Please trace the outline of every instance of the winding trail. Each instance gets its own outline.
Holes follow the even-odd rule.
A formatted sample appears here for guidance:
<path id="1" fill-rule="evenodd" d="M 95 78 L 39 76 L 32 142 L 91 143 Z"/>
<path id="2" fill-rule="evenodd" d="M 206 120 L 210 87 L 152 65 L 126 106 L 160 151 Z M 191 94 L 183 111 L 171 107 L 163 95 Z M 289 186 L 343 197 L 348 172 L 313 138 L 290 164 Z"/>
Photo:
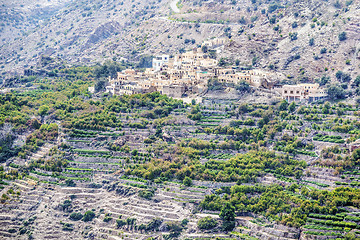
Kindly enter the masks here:
<path id="1" fill-rule="evenodd" d="M 177 6 L 177 2 L 178 4 L 179 0 L 173 0 L 170 2 L 170 6 L 173 12 L 174 11 L 176 13 L 180 13 L 180 10 Z"/>

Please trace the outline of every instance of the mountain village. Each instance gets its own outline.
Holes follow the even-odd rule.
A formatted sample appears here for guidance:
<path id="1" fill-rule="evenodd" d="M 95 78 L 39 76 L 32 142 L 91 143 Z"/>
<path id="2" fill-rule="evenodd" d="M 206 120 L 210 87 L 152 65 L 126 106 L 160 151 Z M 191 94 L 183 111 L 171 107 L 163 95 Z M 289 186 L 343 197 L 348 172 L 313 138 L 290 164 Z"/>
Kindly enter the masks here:
<path id="1" fill-rule="evenodd" d="M 233 87 L 242 82 L 246 82 L 253 88 L 270 92 L 288 101 L 307 101 L 311 102 L 325 99 L 327 95 L 325 89 L 321 88 L 318 83 L 308 83 L 293 85 L 281 85 L 279 80 L 286 79 L 284 75 L 280 73 L 254 69 L 248 67 L 230 66 L 219 66 L 219 61 L 213 56 L 211 56 L 211 52 L 219 53 L 228 39 L 219 38 L 203 42 L 201 48 L 195 48 L 189 51 L 172 56 L 163 54 L 155 57 L 152 62 L 152 68 L 148 68 L 143 72 L 133 69 L 127 69 L 117 73 L 117 78 L 113 78 L 109 77 L 106 87 L 106 92 L 116 95 L 129 95 L 139 93 L 159 92 L 175 98 L 181 98 L 189 96 L 201 96 L 205 95 L 208 89 L 209 79 L 216 79 L 218 83 Z M 89 91 L 94 93 L 94 87 L 90 87 Z"/>

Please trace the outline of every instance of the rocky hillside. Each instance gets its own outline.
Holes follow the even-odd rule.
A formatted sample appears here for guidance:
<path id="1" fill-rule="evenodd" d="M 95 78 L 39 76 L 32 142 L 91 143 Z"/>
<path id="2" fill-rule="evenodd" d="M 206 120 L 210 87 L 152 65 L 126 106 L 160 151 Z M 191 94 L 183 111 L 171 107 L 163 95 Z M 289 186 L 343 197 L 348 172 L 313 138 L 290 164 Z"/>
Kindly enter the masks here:
<path id="1" fill-rule="evenodd" d="M 291 79 L 299 81 L 307 81 L 326 74 L 335 79 L 335 73 L 339 70 L 349 73 L 353 78 L 359 74 L 360 50 L 360 0 L 336 1 L 313 0 L 309 1 L 287 0 L 249 0 L 213 1 L 199 0 L 195 1 L 183 0 L 179 2 L 142 0 L 72 1 L 45 0 L 33 1 L 24 0 L 20 2 L 5 2 L 0 9 L 1 24 L 0 65 L 3 77 L 12 72 L 19 72 L 36 64 L 41 55 L 57 56 L 70 63 L 94 63 L 109 59 L 119 60 L 124 59 L 137 60 L 144 55 L 152 55 L 163 52 L 176 53 L 181 49 L 195 47 L 205 40 L 216 37 L 227 37 L 232 39 L 219 56 L 226 58 L 229 63 L 239 60 L 240 64 L 281 71 Z"/>

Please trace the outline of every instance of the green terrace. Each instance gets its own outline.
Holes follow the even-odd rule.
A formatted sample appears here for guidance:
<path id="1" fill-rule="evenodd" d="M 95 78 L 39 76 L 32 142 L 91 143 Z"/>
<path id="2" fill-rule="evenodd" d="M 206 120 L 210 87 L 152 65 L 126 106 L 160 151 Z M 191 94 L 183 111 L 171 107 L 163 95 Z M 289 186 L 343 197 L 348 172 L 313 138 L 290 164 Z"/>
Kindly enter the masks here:
<path id="1" fill-rule="evenodd" d="M 81 149 L 73 149 L 72 151 L 76 153 L 80 153 L 95 154 L 106 154 L 110 156 L 111 152 L 109 151 L 97 150 Z"/>
<path id="2" fill-rule="evenodd" d="M 82 130 L 80 129 L 74 129 L 70 132 L 69 136 L 72 138 L 91 138 L 99 136 L 123 136 L 124 134 L 124 132 L 120 133 L 109 132 L 101 131 Z"/>
<path id="3" fill-rule="evenodd" d="M 339 237 L 343 236 L 348 232 L 349 232 L 353 229 L 359 229 L 360 227 L 358 224 L 359 218 L 352 216 L 347 215 L 346 217 L 339 217 L 339 214 L 333 215 L 311 214 L 309 214 L 309 218 L 307 224 L 303 227 L 308 231 L 303 232 L 310 235 L 327 236 L 339 236 Z"/>
<path id="4" fill-rule="evenodd" d="M 324 135 L 319 133 L 318 135 L 317 133 L 315 137 L 313 137 L 313 140 L 318 141 L 326 142 L 337 143 L 341 143 L 339 144 L 345 143 L 345 139 L 344 141 L 341 136 L 328 135 Z"/>
<path id="5" fill-rule="evenodd" d="M 229 159 L 235 157 L 235 155 L 234 154 L 226 153 L 222 153 L 218 154 L 211 154 L 208 156 L 205 157 L 208 159 Z"/>

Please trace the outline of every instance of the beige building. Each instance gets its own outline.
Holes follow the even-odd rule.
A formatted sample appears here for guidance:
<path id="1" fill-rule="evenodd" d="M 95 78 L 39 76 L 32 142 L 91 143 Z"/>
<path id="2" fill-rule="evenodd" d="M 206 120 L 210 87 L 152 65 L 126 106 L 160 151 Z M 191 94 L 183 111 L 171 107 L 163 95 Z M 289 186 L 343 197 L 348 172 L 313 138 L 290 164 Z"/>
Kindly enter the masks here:
<path id="1" fill-rule="evenodd" d="M 170 56 L 168 55 L 162 55 L 158 56 L 157 55 L 154 59 L 153 57 L 152 65 L 154 70 L 156 71 L 160 71 L 163 66 L 164 65 L 165 65 L 169 62 Z"/>
<path id="2" fill-rule="evenodd" d="M 284 85 L 282 88 L 282 98 L 290 102 L 291 101 L 300 101 L 305 98 L 304 92 L 302 87 L 298 85 Z"/>
<path id="3" fill-rule="evenodd" d="M 162 55 L 158 56 L 153 59 L 153 68 L 148 68 L 143 72 L 139 72 L 133 69 L 127 69 L 118 74 L 116 79 L 110 79 L 106 90 L 114 95 L 131 94 L 141 92 L 147 92 L 158 91 L 169 95 L 178 97 L 183 94 L 185 90 L 194 93 L 201 93 L 206 91 L 209 79 L 217 77 L 220 82 L 227 83 L 236 84 L 243 80 L 255 87 L 263 87 L 268 88 L 274 86 L 271 83 L 271 77 L 268 72 L 257 70 L 246 70 L 240 71 L 234 68 L 224 68 L 218 67 L 218 61 L 210 58 L 206 53 L 203 53 L 201 48 L 195 48 L 190 51 L 170 57 L 169 55 Z M 213 39 L 202 45 L 211 46 L 223 45 L 228 39 Z M 321 93 L 305 88 L 309 91 L 308 95 L 314 96 L 314 99 L 320 97 Z M 290 98 L 294 96 L 286 95 Z M 293 99 L 298 99 L 295 95 Z"/>
<path id="4" fill-rule="evenodd" d="M 202 45 L 202 46 L 206 46 L 210 48 L 221 46 L 226 44 L 230 41 L 229 40 L 228 38 L 213 38 L 215 39 L 211 39 L 203 42 Z"/>
<path id="5" fill-rule="evenodd" d="M 314 84 L 308 84 L 288 85 L 284 85 L 281 90 L 282 90 L 282 98 L 288 101 L 300 101 L 305 99 L 309 101 L 310 102 L 321 100 L 326 98 L 327 96 L 325 89 L 320 88 L 318 83 Z"/>

